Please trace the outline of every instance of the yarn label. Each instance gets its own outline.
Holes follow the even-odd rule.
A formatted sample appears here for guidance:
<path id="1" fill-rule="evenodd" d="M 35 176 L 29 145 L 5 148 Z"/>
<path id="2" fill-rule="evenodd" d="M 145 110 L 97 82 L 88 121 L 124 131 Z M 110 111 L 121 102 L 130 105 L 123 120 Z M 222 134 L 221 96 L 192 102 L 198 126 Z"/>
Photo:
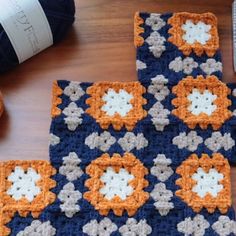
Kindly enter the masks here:
<path id="1" fill-rule="evenodd" d="M 4 29 L 15 51 L 20 64 L 21 63 L 45 49 L 53 44 L 53 37 L 50 26 L 47 19 L 42 7 L 38 0 L 0 0 L 0 22 Z"/>

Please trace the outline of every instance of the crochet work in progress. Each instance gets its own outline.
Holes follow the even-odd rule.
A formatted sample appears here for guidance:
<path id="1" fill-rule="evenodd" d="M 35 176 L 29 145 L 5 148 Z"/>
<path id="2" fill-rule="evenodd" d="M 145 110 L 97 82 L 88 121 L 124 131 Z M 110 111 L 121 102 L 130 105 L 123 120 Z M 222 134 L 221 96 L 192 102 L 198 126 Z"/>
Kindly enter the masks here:
<path id="1" fill-rule="evenodd" d="M 135 45 L 137 49 L 137 62 L 138 82 L 114 82 L 82 83 L 66 81 L 58 81 L 53 84 L 52 119 L 50 131 L 50 163 L 39 161 L 13 161 L 0 164 L 0 235 L 33 236 L 142 236 L 205 236 L 231 236 L 236 235 L 235 213 L 232 206 L 231 192 L 230 165 L 236 163 L 236 148 L 235 144 L 236 134 L 236 85 L 222 83 L 222 67 L 216 18 L 212 13 L 198 14 L 181 13 L 173 14 L 160 14 L 136 13 L 135 18 Z"/>

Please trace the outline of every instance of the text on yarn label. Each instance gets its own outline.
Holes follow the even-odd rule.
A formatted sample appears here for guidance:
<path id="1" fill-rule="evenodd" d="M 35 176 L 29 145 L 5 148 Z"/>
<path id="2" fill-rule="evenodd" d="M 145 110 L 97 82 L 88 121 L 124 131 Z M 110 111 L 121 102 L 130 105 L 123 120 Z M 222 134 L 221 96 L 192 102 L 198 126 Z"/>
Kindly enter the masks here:
<path id="1" fill-rule="evenodd" d="M 4 29 L 14 49 L 20 63 L 21 63 L 53 44 L 53 38 L 49 23 L 41 5 L 38 0 L 0 0 L 0 22 Z"/>

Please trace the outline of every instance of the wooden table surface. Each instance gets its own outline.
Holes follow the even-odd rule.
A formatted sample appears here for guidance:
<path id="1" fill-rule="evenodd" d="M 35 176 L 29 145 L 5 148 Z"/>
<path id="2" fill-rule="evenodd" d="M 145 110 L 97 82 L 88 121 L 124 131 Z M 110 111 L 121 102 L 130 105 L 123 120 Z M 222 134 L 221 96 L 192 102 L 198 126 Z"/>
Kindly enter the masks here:
<path id="1" fill-rule="evenodd" d="M 103 80 L 112 81 L 126 81 L 137 80 L 135 68 L 135 50 L 133 44 L 133 20 L 134 12 L 138 11 L 157 12 L 172 12 L 185 11 L 202 13 L 208 11 L 212 12 L 218 16 L 220 41 L 222 53 L 224 69 L 224 82 L 236 82 L 236 77 L 233 71 L 232 59 L 231 0 L 158 0 L 78 0 L 76 4 L 77 8 L 76 21 L 73 28 L 65 40 L 59 44 L 47 50 L 4 75 L 0 76 L 0 89 L 4 95 L 6 110 L 3 116 L 0 120 L 0 160 L 23 159 L 48 159 L 48 135 L 50 123 L 51 86 L 53 81 L 59 79 L 64 79 L 82 81 L 99 81 Z M 232 168 L 232 183 L 236 182 L 236 167 Z M 234 207 L 236 205 L 236 185 L 234 183 L 233 190 Z"/>

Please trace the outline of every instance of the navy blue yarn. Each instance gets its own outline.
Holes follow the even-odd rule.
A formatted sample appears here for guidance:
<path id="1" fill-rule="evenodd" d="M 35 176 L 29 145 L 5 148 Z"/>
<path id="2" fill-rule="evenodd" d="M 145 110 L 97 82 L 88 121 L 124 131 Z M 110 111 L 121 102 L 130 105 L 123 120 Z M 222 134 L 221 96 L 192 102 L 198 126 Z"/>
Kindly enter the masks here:
<path id="1" fill-rule="evenodd" d="M 45 13 L 49 23 L 52 32 L 53 38 L 53 42 L 54 44 L 62 40 L 66 34 L 68 30 L 74 21 L 75 9 L 75 5 L 74 0 L 39 0 L 40 3 Z M 1 24 L 0 25 L 0 73 L 6 72 L 14 67 L 19 64 L 17 56 L 14 50 L 6 33 Z"/>
<path id="2" fill-rule="evenodd" d="M 85 172 L 85 168 L 94 160 L 104 153 L 98 149 L 90 149 L 84 142 L 86 137 L 95 131 L 99 133 L 104 132 L 92 117 L 85 113 L 82 115 L 83 121 L 82 125 L 79 125 L 75 131 L 69 131 L 64 121 L 64 113 L 53 119 L 50 128 L 50 132 L 60 137 L 60 144 L 54 146 L 50 146 L 50 160 L 52 165 L 57 169 L 57 173 L 53 178 L 57 183 L 56 187 L 52 190 L 57 196 L 62 189 L 64 185 L 68 183 L 67 178 L 59 173 L 59 169 L 63 162 L 62 158 L 70 152 L 75 152 L 81 160 L 80 166 L 84 173 L 78 180 L 72 181 L 76 189 L 83 193 L 89 190 L 83 185 L 89 177 Z M 170 121 L 169 125 L 165 127 L 164 132 L 156 131 L 152 123 L 150 115 L 138 122 L 132 132 L 136 133 L 143 133 L 149 144 L 148 146 L 140 150 L 133 149 L 131 152 L 150 170 L 153 165 L 153 161 L 158 154 L 163 154 L 172 160 L 171 168 L 174 170 L 174 174 L 165 182 L 166 188 L 171 190 L 174 193 L 179 187 L 174 183 L 180 176 L 175 173 L 176 168 L 193 153 L 186 148 L 180 149 L 172 143 L 173 138 L 177 136 L 182 132 L 187 133 L 191 131 L 180 119 L 171 114 L 168 117 Z M 184 203 L 181 199 L 174 195 L 171 201 L 174 203 L 174 209 L 170 210 L 167 216 L 161 216 L 153 204 L 154 200 L 150 197 L 148 201 L 139 209 L 133 217 L 138 221 L 142 219 L 146 219 L 148 224 L 152 227 L 152 232 L 149 236 L 184 236 L 177 229 L 177 224 L 188 217 L 192 218 L 197 215 L 193 210 Z M 56 236 L 89 236 L 82 231 L 83 226 L 93 220 L 101 221 L 104 217 L 99 214 L 89 202 L 84 199 L 78 201 L 81 210 L 71 218 L 67 218 L 60 208 L 61 201 L 58 198 L 54 203 L 48 206 L 42 213 L 39 219 L 43 222 L 50 220 L 51 223 L 56 230 Z M 176 47 L 168 43 L 167 47 L 174 54 L 163 52 L 164 59 L 157 60 L 148 51 L 145 44 L 139 48 L 137 57 L 148 65 L 147 69 L 139 71 L 139 79 L 142 85 L 147 89 L 151 82 L 149 79 L 158 74 L 165 74 L 169 80 L 167 85 L 170 91 L 175 84 L 183 78 L 183 73 L 173 73 L 168 68 L 168 63 L 177 56 L 184 57 L 182 53 L 178 51 Z M 33 220 L 30 214 L 25 219 L 17 214 L 14 218 L 7 226 L 13 230 L 11 236 L 15 236 L 19 232 L 29 225 Z M 232 138 L 236 141 L 236 117 L 234 116 L 227 120 L 224 124 L 218 131 L 223 135 L 225 133 L 231 133 Z M 205 209 L 198 213 L 202 215 L 211 225 L 216 222 L 221 214 L 217 209 L 212 215 Z M 115 216 L 111 210 L 107 217 L 116 224 L 118 228 L 125 224 L 128 217 L 126 212 L 121 217 Z M 218 151 L 227 158 L 231 164 L 236 164 L 236 147 L 234 147 L 226 152 L 223 148 Z M 198 126 L 193 130 L 205 140 L 211 136 L 213 131 L 210 126 L 204 131 Z M 160 182 L 157 178 L 149 173 L 145 178 L 149 181 L 149 186 L 144 190 L 150 193 L 154 188 L 155 184 Z M 147 104 L 143 108 L 148 111 L 156 102 L 155 97 L 149 93 L 145 93 L 144 96 L 147 100 Z M 124 127 L 118 132 L 110 126 L 108 130 L 117 140 L 125 135 L 127 131 Z M 201 157 L 201 153 L 206 153 L 211 156 L 212 152 L 203 142 L 194 153 Z M 171 111 L 173 108 L 171 101 L 175 96 L 171 93 L 161 103 L 167 109 Z M 114 143 L 107 152 L 111 155 L 115 153 L 123 154 L 124 152 L 118 143 Z M 86 104 L 87 94 L 85 94 L 75 103 L 85 111 L 88 107 Z M 58 106 L 62 110 L 70 104 L 71 100 L 66 95 L 61 95 L 62 103 Z M 235 213 L 233 207 L 230 207 L 226 214 L 231 220 L 235 220 Z M 210 226 L 203 235 L 207 236 L 215 236 L 217 235 Z M 236 109 L 236 100 L 231 94 L 228 98 L 232 100 L 232 104 L 229 109 L 232 111 Z M 69 85 L 69 81 L 58 81 L 59 87 L 63 90 Z M 89 83 L 82 83 L 81 86 L 84 91 L 93 84 Z M 163 36 L 167 30 L 169 26 L 167 25 L 160 31 Z M 218 61 L 222 61 L 218 51 L 214 58 Z M 195 70 L 192 75 L 203 74 L 202 71 Z M 120 232 L 116 231 L 111 234 L 111 236 L 120 236 Z M 229 84 L 230 89 L 236 89 L 236 84 Z M 166 20 L 172 15 L 170 14 L 161 16 Z M 200 61 L 205 62 L 207 57 L 204 55 Z M 222 73 L 216 73 L 216 75 L 221 78 Z M 148 14 L 143 14 L 142 17 L 148 17 Z"/>
<path id="3" fill-rule="evenodd" d="M 143 133 L 150 145 L 140 150 L 133 149 L 131 152 L 150 170 L 153 165 L 153 161 L 158 154 L 164 154 L 172 160 L 171 168 L 175 171 L 177 167 L 193 153 L 186 149 L 180 149 L 172 143 L 173 138 L 177 136 L 180 132 L 184 132 L 188 133 L 190 130 L 183 122 L 174 116 L 170 114 L 170 124 L 164 128 L 164 132 L 156 131 L 149 116 L 138 122 L 132 132 L 136 133 Z M 80 166 L 84 172 L 86 167 L 94 160 L 104 153 L 96 148 L 91 150 L 84 142 L 86 137 L 94 132 L 98 132 L 99 134 L 103 131 L 93 118 L 86 114 L 83 115 L 83 123 L 73 132 L 69 131 L 63 119 L 66 117 L 63 114 L 53 119 L 51 125 L 50 132 L 60 137 L 60 145 L 50 146 L 50 157 L 51 163 L 58 171 L 63 162 L 62 158 L 70 152 L 76 152 L 81 160 Z M 138 220 L 146 219 L 148 224 L 152 227 L 152 232 L 151 236 L 164 236 L 168 235 L 173 236 L 179 236 L 184 235 L 177 231 L 177 224 L 182 221 L 187 217 L 193 217 L 197 214 L 180 199 L 175 194 L 172 200 L 174 207 L 166 216 L 162 216 L 158 213 L 153 204 L 154 200 L 150 197 L 148 201 L 141 207 L 133 217 Z M 42 215 L 44 219 L 48 219 L 57 230 L 57 236 L 61 236 L 68 232 L 73 236 L 75 235 L 88 236 L 82 232 L 82 226 L 94 219 L 100 221 L 105 218 L 99 214 L 90 203 L 81 198 L 78 202 L 82 210 L 76 214 L 69 220 L 60 210 L 60 201 L 58 200 L 47 208 Z M 219 130 L 222 134 L 231 132 L 232 138 L 236 141 L 236 130 L 232 132 L 236 118 L 232 117 Z M 58 185 L 52 190 L 57 195 L 63 187 L 68 182 L 66 178 L 57 172 L 54 178 Z M 107 217 L 119 227 L 125 224 L 128 217 L 126 212 L 122 217 L 116 217 L 111 210 Z M 88 190 L 84 185 L 85 181 L 90 177 L 84 173 L 81 178 L 73 182 L 75 186 L 82 194 Z M 217 209 L 213 214 L 209 214 L 205 209 L 200 212 L 211 225 L 218 220 L 220 213 Z M 165 182 L 167 188 L 174 192 L 179 188 L 174 182 L 181 176 L 175 173 Z M 144 190 L 150 193 L 154 188 L 155 184 L 161 182 L 154 176 L 149 174 L 145 177 L 149 182 L 149 186 Z M 236 161 L 235 155 L 236 151 L 234 148 L 227 151 L 223 149 L 219 150 L 232 164 Z M 194 130 L 204 139 L 209 138 L 213 131 L 210 126 L 206 131 L 197 126 Z M 148 102 L 144 107 L 146 111 L 151 108 L 156 101 L 152 94 L 146 93 L 144 95 Z M 108 130 L 117 140 L 123 136 L 128 131 L 123 128 L 118 132 L 110 126 Z M 114 143 L 107 152 L 111 155 L 115 153 L 123 154 L 124 152 L 118 143 Z M 199 157 L 203 152 L 212 155 L 212 151 L 207 148 L 204 144 L 200 144 L 195 152 Z M 85 102 L 89 95 L 85 94 L 75 103 L 85 111 L 88 107 Z M 170 94 L 162 103 L 167 110 L 172 110 L 171 101 L 174 95 Z M 61 94 L 62 102 L 59 106 L 61 110 L 68 106 L 71 101 L 67 96 Z M 63 91 L 69 84 L 69 81 L 58 81 L 58 84 Z M 206 231 L 205 236 L 217 235 L 210 226 Z M 226 214 L 231 219 L 235 219 L 234 211 L 231 207 Z M 90 83 L 82 83 L 81 87 L 85 90 L 93 84 Z M 147 89 L 151 82 L 146 80 L 140 83 Z M 120 236 L 119 232 L 117 231 L 110 236 Z M 236 108 L 236 101 L 234 101 L 231 110 Z M 168 84 L 169 91 L 173 86 Z M 229 85 L 233 89 L 236 85 Z"/>
<path id="4" fill-rule="evenodd" d="M 83 123 L 73 132 L 69 130 L 64 122 L 64 115 L 62 114 L 52 120 L 50 132 L 60 137 L 60 144 L 50 147 L 50 159 L 51 163 L 58 172 L 53 178 L 57 183 L 56 187 L 52 190 L 57 196 L 62 189 L 64 185 L 68 183 L 67 178 L 59 173 L 59 169 L 63 162 L 62 158 L 70 152 L 76 152 L 81 160 L 80 166 L 84 173 L 78 180 L 72 181 L 76 189 L 83 193 L 89 190 L 83 185 L 89 177 L 85 172 L 85 168 L 94 160 L 103 154 L 100 150 L 96 148 L 91 150 L 84 142 L 86 137 L 93 132 L 101 133 L 103 131 L 93 118 L 86 114 L 83 115 Z M 177 136 L 181 132 L 190 132 L 189 128 L 174 116 L 170 115 L 170 124 L 166 126 L 164 132 L 156 131 L 149 116 L 137 123 L 133 131 L 135 134 L 139 133 L 143 133 L 150 145 L 140 150 L 135 149 L 131 151 L 149 170 L 153 165 L 153 161 L 158 154 L 164 154 L 172 160 L 171 168 L 175 171 L 178 166 L 193 153 L 186 149 L 180 149 L 172 143 L 173 138 Z M 146 219 L 148 224 L 152 227 L 152 232 L 149 236 L 184 236 L 177 229 L 177 224 L 188 217 L 193 218 L 197 214 L 180 199 L 175 194 L 172 200 L 174 207 L 166 216 L 161 216 L 153 205 L 154 201 L 151 197 L 137 212 L 133 217 L 138 221 L 142 219 Z M 78 202 L 81 210 L 71 218 L 67 218 L 60 208 L 61 201 L 57 198 L 54 203 L 48 206 L 42 213 L 39 218 L 40 221 L 45 222 L 49 220 L 56 231 L 56 236 L 89 236 L 82 231 L 84 225 L 93 220 L 101 221 L 104 217 L 99 214 L 89 202 L 82 198 Z M 25 218 L 16 214 L 13 220 L 7 226 L 12 229 L 11 236 L 15 236 L 34 220 L 30 214 Z M 225 123 L 219 131 L 223 134 L 231 132 L 233 139 L 236 139 L 236 131 L 232 132 L 236 120 L 233 116 L 230 120 Z M 128 218 L 127 212 L 121 217 L 115 216 L 111 210 L 107 217 L 116 224 L 118 228 L 125 224 Z M 204 209 L 198 214 L 202 214 L 211 225 L 218 220 L 220 213 L 217 209 L 212 215 Z M 174 182 L 180 177 L 175 172 L 165 183 L 167 188 L 174 192 L 179 188 Z M 149 186 L 144 190 L 150 193 L 154 188 L 155 184 L 161 182 L 154 176 L 149 174 L 145 177 L 149 182 Z M 203 130 L 198 127 L 195 130 L 204 140 L 212 135 L 212 130 L 209 126 L 208 130 Z M 108 130 L 117 140 L 127 132 L 124 128 L 118 132 L 110 126 Z M 234 148 L 228 151 L 220 150 L 221 153 L 232 162 L 235 157 L 236 150 Z M 118 153 L 122 155 L 124 152 L 119 145 L 115 142 L 108 151 L 109 154 Z M 150 109 L 156 101 L 152 94 L 147 93 L 143 96 L 149 100 L 144 109 Z M 89 95 L 85 94 L 75 103 L 84 110 L 89 107 L 85 102 Z M 210 155 L 213 153 L 203 144 L 200 144 L 195 153 L 199 155 L 206 153 Z M 70 101 L 69 97 L 61 94 L 62 102 L 59 106 L 62 110 L 69 105 Z M 164 100 L 163 105 L 170 110 L 173 108 L 170 102 L 174 95 L 171 94 Z M 233 208 L 230 208 L 226 214 L 230 219 L 235 220 L 235 214 Z M 69 81 L 57 81 L 60 88 L 64 90 L 69 84 Z M 205 233 L 206 236 L 212 236 L 217 235 L 210 226 Z M 84 91 L 93 84 L 89 83 L 82 83 L 81 86 Z M 150 81 L 146 81 L 141 84 L 146 88 L 150 85 Z M 230 110 L 236 109 L 236 102 L 234 99 Z M 111 234 L 111 236 L 120 236 L 120 232 L 116 231 Z M 236 85 L 229 85 L 231 89 L 236 88 Z M 170 91 L 172 86 L 168 84 Z"/>
<path id="5" fill-rule="evenodd" d="M 178 83 L 181 80 L 187 76 L 182 71 L 177 73 L 169 69 L 169 63 L 175 59 L 176 57 L 180 57 L 184 59 L 186 56 L 174 45 L 167 40 L 170 35 L 168 31 L 171 27 L 171 25 L 167 24 L 158 31 L 166 40 L 165 44 L 166 50 L 162 53 L 161 57 L 157 59 L 149 50 L 149 46 L 145 41 L 142 46 L 137 48 L 137 59 L 147 64 L 147 68 L 142 70 L 138 70 L 138 79 L 141 81 L 147 81 L 156 76 L 157 75 L 161 74 L 168 78 L 168 82 L 173 85 Z M 204 53 L 200 58 L 193 52 L 188 56 L 193 58 L 198 64 L 205 63 L 209 57 Z M 145 31 L 140 35 L 145 39 L 153 32 L 150 26 L 145 24 L 140 25 Z M 190 75 L 194 77 L 198 75 L 206 75 L 204 71 L 199 68 L 195 68 Z M 221 62 L 221 54 L 219 49 L 212 58 L 217 61 Z M 172 16 L 171 12 L 166 14 L 162 14 L 161 17 L 166 23 L 171 16 Z M 145 21 L 150 15 L 149 13 L 140 13 L 141 18 Z M 218 71 L 212 74 L 221 79 L 222 77 L 222 72 Z"/>

